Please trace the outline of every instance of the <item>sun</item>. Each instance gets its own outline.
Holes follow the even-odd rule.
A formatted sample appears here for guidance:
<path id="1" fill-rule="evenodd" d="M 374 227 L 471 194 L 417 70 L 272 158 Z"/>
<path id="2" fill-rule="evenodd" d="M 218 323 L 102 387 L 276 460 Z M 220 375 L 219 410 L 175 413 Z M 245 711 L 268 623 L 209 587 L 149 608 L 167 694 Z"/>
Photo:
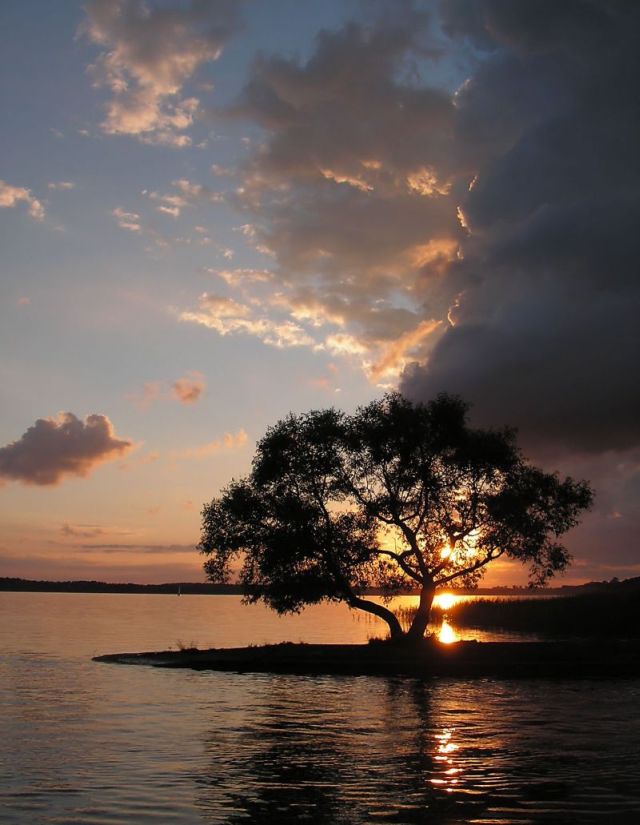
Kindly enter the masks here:
<path id="1" fill-rule="evenodd" d="M 436 594 L 434 598 L 433 605 L 443 610 L 448 610 L 452 607 L 459 601 L 459 597 L 451 593 L 444 592 Z"/>

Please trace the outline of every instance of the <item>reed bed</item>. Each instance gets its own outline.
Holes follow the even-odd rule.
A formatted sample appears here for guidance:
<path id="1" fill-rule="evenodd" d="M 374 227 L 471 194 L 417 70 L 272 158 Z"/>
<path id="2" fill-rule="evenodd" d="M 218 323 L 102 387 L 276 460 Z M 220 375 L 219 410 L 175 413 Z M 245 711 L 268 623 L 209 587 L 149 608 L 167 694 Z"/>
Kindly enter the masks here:
<path id="1" fill-rule="evenodd" d="M 446 610 L 434 606 L 432 618 L 437 619 L 445 614 L 457 627 L 472 627 L 480 629 L 498 629 L 562 637 L 571 636 L 615 636 L 621 638 L 640 638 L 640 590 L 623 591 L 618 592 L 594 593 L 552 598 L 528 598 L 508 600 L 487 598 L 460 602 Z M 403 627 L 408 627 L 415 612 L 415 608 L 403 608 L 398 612 Z"/>

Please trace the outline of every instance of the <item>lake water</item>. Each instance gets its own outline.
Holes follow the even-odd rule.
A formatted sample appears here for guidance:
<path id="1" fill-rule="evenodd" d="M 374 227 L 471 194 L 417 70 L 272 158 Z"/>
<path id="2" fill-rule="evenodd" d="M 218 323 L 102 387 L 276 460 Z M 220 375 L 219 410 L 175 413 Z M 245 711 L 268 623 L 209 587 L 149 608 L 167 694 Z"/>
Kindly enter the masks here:
<path id="1" fill-rule="evenodd" d="M 245 607 L 233 596 L 0 593 L 0 823 L 23 824 L 204 823 L 559 823 L 640 822 L 640 680 L 607 681 L 531 680 L 512 681 L 261 675 L 169 670 L 93 663 L 90 656 L 108 652 L 164 649 L 178 645 L 229 646 L 276 641 L 357 642 L 384 633 L 384 626 L 360 619 L 341 606 L 318 607 L 284 620 L 259 606 Z"/>

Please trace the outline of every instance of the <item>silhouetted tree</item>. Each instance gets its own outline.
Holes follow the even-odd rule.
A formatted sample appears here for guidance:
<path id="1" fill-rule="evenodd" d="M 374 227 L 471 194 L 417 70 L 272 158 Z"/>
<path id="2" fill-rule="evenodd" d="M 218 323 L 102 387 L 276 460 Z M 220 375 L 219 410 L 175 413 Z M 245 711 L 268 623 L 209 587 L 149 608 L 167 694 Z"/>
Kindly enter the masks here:
<path id="1" fill-rule="evenodd" d="M 231 483 L 222 494 L 204 507 L 200 551 L 210 556 L 204 567 L 212 582 L 228 581 L 234 561 L 241 564 L 239 575 L 249 602 L 262 600 L 280 613 L 297 612 L 305 605 L 326 600 L 341 601 L 386 620 L 393 638 L 404 635 L 399 621 L 390 609 L 364 597 L 366 588 L 376 587 L 389 596 L 409 587 L 420 589 L 419 607 L 407 635 L 415 639 L 424 636 L 436 588 L 454 582 L 475 587 L 488 564 L 503 556 L 529 564 L 532 583 L 540 584 L 569 564 L 570 554 L 556 539 L 577 523 L 579 513 L 591 505 L 592 492 L 588 484 L 546 473 L 526 462 L 517 448 L 513 430 L 472 429 L 467 423 L 467 405 L 459 398 L 443 395 L 428 404 L 414 404 L 394 392 L 349 416 L 333 409 L 290 415 L 269 429 L 258 445 L 249 477 Z"/>

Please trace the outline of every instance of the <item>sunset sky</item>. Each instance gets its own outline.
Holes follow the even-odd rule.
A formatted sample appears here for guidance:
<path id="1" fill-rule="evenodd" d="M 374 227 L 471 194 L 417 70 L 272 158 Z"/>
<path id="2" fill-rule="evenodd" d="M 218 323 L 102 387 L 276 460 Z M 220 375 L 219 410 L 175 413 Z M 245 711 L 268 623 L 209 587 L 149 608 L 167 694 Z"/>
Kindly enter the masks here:
<path id="1" fill-rule="evenodd" d="M 0 157 L 1 298 L 0 303 L 0 576 L 152 582 L 204 579 L 197 544 L 201 509 L 230 479 L 248 472 L 256 440 L 285 413 L 335 405 L 349 411 L 395 387 L 417 401 L 447 390 L 469 399 L 476 424 L 517 426 L 526 456 L 547 468 L 591 480 L 597 495 L 594 509 L 566 539 L 576 562 L 558 584 L 640 575 L 640 432 L 638 228 L 640 216 L 639 3 L 601 0 L 452 0 L 428 2 L 327 0 L 94 0 L 79 2 L 4 0 L 0 6 L 1 95 L 5 114 Z M 525 571 L 500 562 L 486 577 L 486 584 L 525 583 Z"/>

